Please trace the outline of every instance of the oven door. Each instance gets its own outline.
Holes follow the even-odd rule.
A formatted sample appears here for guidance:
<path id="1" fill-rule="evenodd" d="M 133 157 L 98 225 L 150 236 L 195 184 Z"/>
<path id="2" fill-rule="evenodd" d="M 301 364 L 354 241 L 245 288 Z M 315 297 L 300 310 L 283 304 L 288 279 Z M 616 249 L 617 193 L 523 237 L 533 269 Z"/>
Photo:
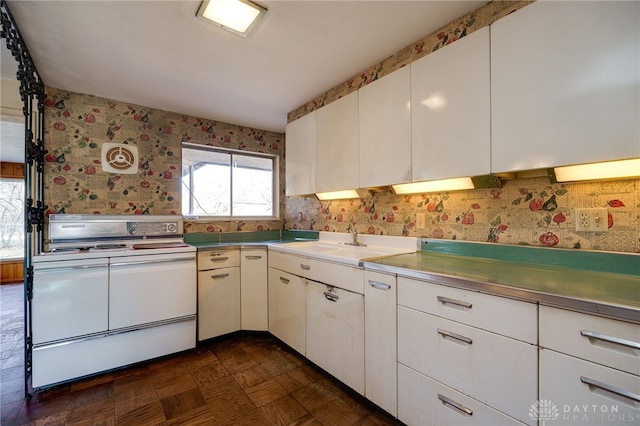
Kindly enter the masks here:
<path id="1" fill-rule="evenodd" d="M 187 253 L 180 253 L 116 257 L 110 259 L 109 329 L 112 330 L 144 324 L 169 320 L 195 314 L 197 299 L 196 262 L 194 251 Z"/>
<path id="2" fill-rule="evenodd" d="M 31 303 L 33 344 L 36 344 L 106 331 L 108 322 L 108 291 L 109 287 L 108 270 L 108 262 L 106 258 L 87 260 L 74 260 L 42 262 L 34 264 L 33 298 Z"/>

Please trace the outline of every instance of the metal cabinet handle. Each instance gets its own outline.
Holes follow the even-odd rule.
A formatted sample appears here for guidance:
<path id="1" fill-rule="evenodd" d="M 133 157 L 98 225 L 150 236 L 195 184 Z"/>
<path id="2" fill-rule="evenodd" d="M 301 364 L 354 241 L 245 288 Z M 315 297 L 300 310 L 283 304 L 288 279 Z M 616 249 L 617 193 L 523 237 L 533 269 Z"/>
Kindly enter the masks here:
<path id="1" fill-rule="evenodd" d="M 439 400 L 441 400 L 444 405 L 447 405 L 463 413 L 464 414 L 471 416 L 473 415 L 473 411 L 470 409 L 461 404 L 456 402 L 445 396 L 438 393 L 437 396 Z"/>
<path id="2" fill-rule="evenodd" d="M 312 268 L 309 265 L 303 264 L 301 262 L 300 267 L 304 270 L 309 270 Z"/>
<path id="3" fill-rule="evenodd" d="M 252 255 L 248 256 L 245 256 L 245 259 L 250 260 L 258 260 L 262 259 L 262 256 L 258 255 Z"/>
<path id="4" fill-rule="evenodd" d="M 211 278 L 215 280 L 216 279 L 220 279 L 225 278 L 229 276 L 229 273 L 225 273 L 223 274 L 211 275 Z"/>
<path id="5" fill-rule="evenodd" d="M 326 299 L 332 302 L 337 302 L 338 298 L 339 300 L 339 295 L 332 293 L 328 291 L 326 291 L 323 293 Z"/>
<path id="6" fill-rule="evenodd" d="M 472 344 L 472 339 L 449 331 L 438 328 L 437 331 L 440 334 L 445 337 L 449 337 L 463 342 L 468 344 Z"/>
<path id="7" fill-rule="evenodd" d="M 213 257 L 213 254 L 212 257 L 211 256 L 210 261 L 215 262 L 220 262 L 229 260 L 229 257 Z"/>
<path id="8" fill-rule="evenodd" d="M 377 281 L 369 280 L 368 282 L 371 287 L 374 288 L 382 290 L 388 290 L 392 287 L 390 285 Z"/>
<path id="9" fill-rule="evenodd" d="M 290 280 L 286 278 L 282 277 L 280 277 L 280 281 L 285 284 L 289 284 Z"/>
<path id="10" fill-rule="evenodd" d="M 469 309 L 473 308 L 471 303 L 470 303 L 442 296 L 437 296 L 437 300 L 442 303 L 445 304 L 449 304 L 463 307 Z"/>
<path id="11" fill-rule="evenodd" d="M 640 404 L 640 395 L 631 392 L 620 388 L 616 386 L 610 385 L 584 376 L 580 376 L 581 382 L 594 387 L 598 388 L 634 401 Z"/>
<path id="12" fill-rule="evenodd" d="M 604 341 L 624 346 L 634 349 L 640 349 L 640 343 L 622 338 L 611 336 L 606 335 L 599 333 L 586 330 L 580 330 L 580 334 L 585 337 Z"/>

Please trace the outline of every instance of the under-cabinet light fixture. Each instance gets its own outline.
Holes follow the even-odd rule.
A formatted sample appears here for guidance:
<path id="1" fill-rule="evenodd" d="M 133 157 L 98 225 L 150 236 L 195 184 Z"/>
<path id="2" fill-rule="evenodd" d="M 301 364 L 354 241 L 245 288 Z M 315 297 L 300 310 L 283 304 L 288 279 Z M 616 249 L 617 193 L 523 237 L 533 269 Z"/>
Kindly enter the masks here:
<path id="1" fill-rule="evenodd" d="M 225 29 L 240 35 L 245 36 L 252 30 L 256 23 L 258 18 L 265 14 L 267 9 L 249 0 L 204 0 L 201 5 L 196 15 L 209 21 Z"/>
<path id="2" fill-rule="evenodd" d="M 640 177 L 640 158 L 605 162 L 584 164 L 570 166 L 554 167 L 553 172 L 556 182 L 568 182 L 575 181 L 596 180 L 615 179 Z"/>
<path id="3" fill-rule="evenodd" d="M 354 189 L 350 190 L 347 190 L 330 192 L 318 193 L 315 194 L 318 199 L 322 201 L 331 200 L 343 199 L 347 199 L 360 198 L 358 192 Z"/>
<path id="4" fill-rule="evenodd" d="M 474 185 L 470 177 L 464 177 L 460 178 L 455 178 L 438 180 L 417 182 L 404 184 L 393 185 L 393 189 L 396 194 L 404 194 L 423 193 L 472 189 L 474 189 Z"/>

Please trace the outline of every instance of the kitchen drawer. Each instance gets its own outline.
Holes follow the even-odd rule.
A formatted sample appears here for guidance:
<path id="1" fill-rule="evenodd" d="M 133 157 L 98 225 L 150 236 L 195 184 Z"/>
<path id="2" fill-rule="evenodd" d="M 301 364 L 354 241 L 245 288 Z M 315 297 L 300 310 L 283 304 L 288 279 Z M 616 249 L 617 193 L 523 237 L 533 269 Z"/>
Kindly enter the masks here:
<path id="1" fill-rule="evenodd" d="M 399 363 L 398 368 L 398 419 L 410 426 L 435 425 L 441 426 L 482 425 L 522 425 L 522 423 L 471 398 L 421 374 Z"/>
<path id="2" fill-rule="evenodd" d="M 537 397 L 537 347 L 533 345 L 407 308 L 398 306 L 398 362 L 403 364 L 499 410 L 521 421 L 528 421 L 527 413 L 531 404 Z"/>
<path id="3" fill-rule="evenodd" d="M 309 258 L 305 257 L 269 251 L 269 266 L 284 271 L 306 278 L 326 284 L 338 287 L 364 295 L 364 271 L 363 269 Z"/>
<path id="4" fill-rule="evenodd" d="M 590 315 L 540 305 L 540 346 L 625 371 L 632 374 L 640 375 L 640 325 L 617 320 Z"/>
<path id="5" fill-rule="evenodd" d="M 551 405 L 549 412 L 558 414 L 546 424 L 594 425 L 637 424 L 640 417 L 640 377 L 616 370 L 550 350 L 540 348 L 540 401 L 548 401 Z M 622 396 L 626 391 L 633 395 Z"/>
<path id="6" fill-rule="evenodd" d="M 537 344 L 537 308 L 536 304 L 440 285 L 436 283 L 398 277 L 398 304 L 455 321 L 533 344 Z"/>
<path id="7" fill-rule="evenodd" d="M 240 255 L 239 250 L 217 250 L 215 251 L 198 251 L 197 262 L 198 266 L 198 270 L 205 270 L 240 266 Z"/>

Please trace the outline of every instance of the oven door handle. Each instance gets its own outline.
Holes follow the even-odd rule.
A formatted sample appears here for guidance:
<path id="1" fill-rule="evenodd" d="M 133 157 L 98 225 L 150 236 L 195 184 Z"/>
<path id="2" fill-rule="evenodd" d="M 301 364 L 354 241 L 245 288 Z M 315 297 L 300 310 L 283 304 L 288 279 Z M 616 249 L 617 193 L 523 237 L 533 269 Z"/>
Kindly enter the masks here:
<path id="1" fill-rule="evenodd" d="M 143 265 L 161 263 L 166 263 L 189 262 L 193 262 L 194 258 L 187 258 L 185 259 L 176 259 L 154 260 L 149 260 L 133 261 L 125 262 L 111 263 L 110 266 L 128 266 Z"/>
<path id="2" fill-rule="evenodd" d="M 47 273 L 62 272 L 76 270 L 82 270 L 102 268 L 105 268 L 109 265 L 105 264 L 95 265 L 85 265 L 71 266 L 59 267 L 47 268 L 45 267 L 34 270 L 34 273 L 37 274 Z"/>

